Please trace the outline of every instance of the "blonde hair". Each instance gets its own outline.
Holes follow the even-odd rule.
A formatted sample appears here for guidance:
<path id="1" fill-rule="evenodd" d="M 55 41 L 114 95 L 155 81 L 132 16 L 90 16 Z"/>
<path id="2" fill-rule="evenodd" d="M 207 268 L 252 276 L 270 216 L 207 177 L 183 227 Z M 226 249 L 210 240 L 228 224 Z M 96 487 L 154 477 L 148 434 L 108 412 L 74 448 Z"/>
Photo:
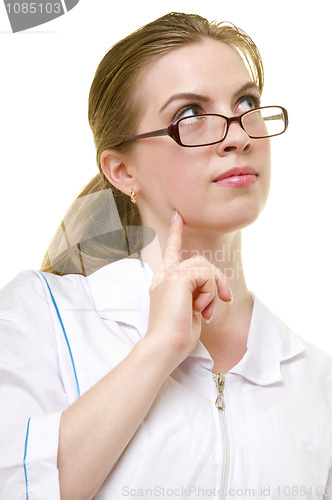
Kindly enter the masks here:
<path id="1" fill-rule="evenodd" d="M 109 263 L 127 256 L 138 257 L 142 248 L 143 232 L 142 222 L 137 206 L 130 202 L 130 197 L 113 187 L 104 175 L 100 163 L 101 153 L 106 149 L 127 149 L 131 147 L 131 142 L 122 143 L 127 136 L 134 135 L 141 115 L 141 104 L 135 97 L 141 76 L 148 66 L 159 57 L 181 46 L 198 42 L 205 38 L 211 38 L 230 45 L 240 54 L 250 73 L 253 81 L 263 90 L 263 65 L 258 49 L 250 37 L 242 30 L 230 23 L 210 22 L 201 16 L 181 13 L 170 13 L 144 26 L 117 43 L 108 51 L 98 66 L 90 89 L 88 117 L 96 148 L 96 156 L 99 172 L 83 189 L 69 209 L 50 245 L 42 263 L 41 270 L 61 275 L 75 273 L 87 275 Z M 151 232 L 147 239 L 154 237 Z"/>

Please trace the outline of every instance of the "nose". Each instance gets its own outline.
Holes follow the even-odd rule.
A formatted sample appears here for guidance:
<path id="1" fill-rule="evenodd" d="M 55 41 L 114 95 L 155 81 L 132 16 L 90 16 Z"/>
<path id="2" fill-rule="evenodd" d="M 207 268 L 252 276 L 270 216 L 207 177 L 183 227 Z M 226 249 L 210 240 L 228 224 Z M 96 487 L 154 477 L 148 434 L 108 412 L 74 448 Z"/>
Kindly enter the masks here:
<path id="1" fill-rule="evenodd" d="M 225 139 L 221 142 L 216 145 L 216 151 L 219 156 L 223 156 L 227 155 L 231 153 L 246 153 L 250 151 L 252 147 L 252 141 L 240 124 L 236 122 L 229 123 L 229 125 Z"/>

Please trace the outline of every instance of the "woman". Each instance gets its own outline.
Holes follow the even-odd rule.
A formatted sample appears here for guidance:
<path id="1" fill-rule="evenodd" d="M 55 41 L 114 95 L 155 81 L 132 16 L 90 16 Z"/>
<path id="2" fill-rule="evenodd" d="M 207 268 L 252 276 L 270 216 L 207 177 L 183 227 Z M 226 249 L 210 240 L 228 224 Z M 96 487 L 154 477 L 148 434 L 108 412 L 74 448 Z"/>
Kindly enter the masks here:
<path id="1" fill-rule="evenodd" d="M 89 118 L 95 141 L 100 171 L 69 211 L 51 245 L 40 272 L 23 272 L 1 293 L 1 396 L 7 402 L 1 413 L 1 453 L 0 484 L 1 498 L 58 499 L 101 499 L 173 497 L 179 498 L 230 497 L 331 499 L 332 436 L 331 401 L 332 365 L 330 357 L 298 338 L 246 288 L 241 259 L 241 229 L 259 217 L 267 198 L 270 180 L 270 137 L 285 132 L 288 114 L 281 106 L 259 107 L 264 75 L 258 50 L 246 34 L 232 25 L 210 23 L 196 15 L 170 14 L 142 28 L 113 47 L 99 65 L 90 91 Z"/>

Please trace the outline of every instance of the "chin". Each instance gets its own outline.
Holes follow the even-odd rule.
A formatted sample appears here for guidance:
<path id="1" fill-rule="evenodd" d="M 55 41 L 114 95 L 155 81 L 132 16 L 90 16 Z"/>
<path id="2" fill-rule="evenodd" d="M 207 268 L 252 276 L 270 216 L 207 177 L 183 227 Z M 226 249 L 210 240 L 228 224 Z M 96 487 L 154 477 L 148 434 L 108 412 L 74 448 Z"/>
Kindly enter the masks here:
<path id="1" fill-rule="evenodd" d="M 265 205 L 266 200 L 262 203 L 258 203 L 256 199 L 255 201 L 244 203 L 240 203 L 236 206 L 233 206 L 231 210 L 228 211 L 228 215 L 227 219 L 222 217 L 223 220 L 219 220 L 219 224 L 227 226 L 227 231 L 235 231 L 247 227 L 256 221 L 262 212 Z"/>
<path id="2" fill-rule="evenodd" d="M 195 209 L 187 212 L 186 210 L 180 211 L 183 218 L 186 230 L 190 232 L 200 230 L 202 237 L 204 233 L 211 236 L 211 231 L 218 233 L 227 233 L 234 232 L 249 226 L 256 221 L 262 212 L 266 202 L 266 200 L 251 199 L 237 200 L 233 203 L 217 207 L 211 213 L 210 209 L 204 213 L 198 213 Z"/>

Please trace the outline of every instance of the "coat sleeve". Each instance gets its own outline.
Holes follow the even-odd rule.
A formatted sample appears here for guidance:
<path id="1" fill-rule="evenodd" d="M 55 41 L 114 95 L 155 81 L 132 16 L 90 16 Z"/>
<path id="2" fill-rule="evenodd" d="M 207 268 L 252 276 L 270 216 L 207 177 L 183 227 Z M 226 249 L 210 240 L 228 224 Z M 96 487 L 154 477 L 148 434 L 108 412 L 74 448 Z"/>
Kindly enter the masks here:
<path id="1" fill-rule="evenodd" d="M 43 288 L 37 275 L 32 272 L 26 272 L 21 274 L 0 292 L 0 500 L 60 500 L 57 460 L 60 419 L 63 410 L 69 406 L 60 374 L 56 340 L 47 299 Z"/>

